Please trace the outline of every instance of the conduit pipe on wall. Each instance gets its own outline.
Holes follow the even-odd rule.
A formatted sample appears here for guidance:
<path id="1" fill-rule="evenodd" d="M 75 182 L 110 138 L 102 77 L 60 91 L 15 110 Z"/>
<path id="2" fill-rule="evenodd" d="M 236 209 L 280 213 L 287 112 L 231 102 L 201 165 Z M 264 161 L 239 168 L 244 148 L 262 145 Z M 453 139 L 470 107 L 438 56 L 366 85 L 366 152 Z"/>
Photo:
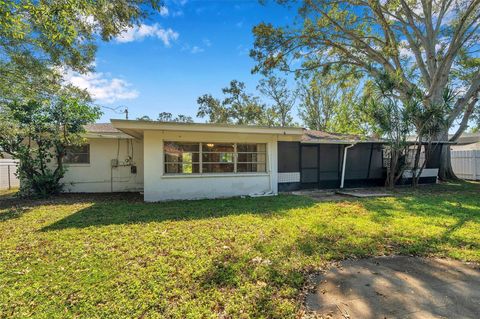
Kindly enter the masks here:
<path id="1" fill-rule="evenodd" d="M 345 147 L 344 150 L 344 154 L 343 158 L 342 167 L 341 181 L 340 188 L 343 189 L 344 187 L 345 172 L 346 168 L 346 164 L 348 149 L 351 148 L 357 144 L 352 144 L 350 145 Z"/>

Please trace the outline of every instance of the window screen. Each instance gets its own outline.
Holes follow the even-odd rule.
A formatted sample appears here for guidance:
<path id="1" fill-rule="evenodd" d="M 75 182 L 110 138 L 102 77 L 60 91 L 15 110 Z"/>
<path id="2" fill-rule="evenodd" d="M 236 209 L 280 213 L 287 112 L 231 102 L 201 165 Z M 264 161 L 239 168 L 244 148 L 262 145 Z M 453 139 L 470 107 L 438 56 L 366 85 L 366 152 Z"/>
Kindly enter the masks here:
<path id="1" fill-rule="evenodd" d="M 64 163 L 69 164 L 89 164 L 90 162 L 90 147 L 89 143 L 84 145 L 78 146 L 73 146 L 67 147 L 65 157 L 64 155 L 63 161 Z"/>

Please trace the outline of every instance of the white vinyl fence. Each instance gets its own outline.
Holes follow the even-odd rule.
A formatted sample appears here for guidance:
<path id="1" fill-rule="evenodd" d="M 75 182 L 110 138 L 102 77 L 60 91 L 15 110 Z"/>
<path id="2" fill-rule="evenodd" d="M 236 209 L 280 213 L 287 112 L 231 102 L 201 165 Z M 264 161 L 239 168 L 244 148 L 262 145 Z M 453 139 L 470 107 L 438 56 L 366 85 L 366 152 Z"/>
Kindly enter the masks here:
<path id="1" fill-rule="evenodd" d="M 18 161 L 10 159 L 0 159 L 0 190 L 10 189 L 14 188 L 18 188 L 20 184 L 18 179 L 15 173 L 16 173 L 17 169 Z"/>
<path id="2" fill-rule="evenodd" d="M 459 178 L 471 180 L 480 180 L 480 150 L 470 150 L 466 151 L 451 151 L 452 164 L 454 172 Z"/>

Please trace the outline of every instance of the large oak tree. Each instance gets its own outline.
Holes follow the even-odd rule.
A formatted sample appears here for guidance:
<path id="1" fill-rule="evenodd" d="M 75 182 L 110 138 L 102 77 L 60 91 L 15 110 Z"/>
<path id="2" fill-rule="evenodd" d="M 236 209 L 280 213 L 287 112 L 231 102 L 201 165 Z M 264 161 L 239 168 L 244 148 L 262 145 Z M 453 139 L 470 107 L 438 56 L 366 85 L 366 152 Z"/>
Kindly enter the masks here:
<path id="1" fill-rule="evenodd" d="M 139 24 L 143 19 L 161 8 L 162 0 L 126 0 L 118 1 L 96 0 L 41 0 L 0 0 L 0 102 L 17 100 L 21 97 L 25 100 L 41 97 L 58 91 L 62 83 L 62 71 L 66 68 L 82 73 L 92 70 L 92 66 L 95 56 L 97 42 L 110 40 L 124 31 L 129 27 Z"/>
<path id="2" fill-rule="evenodd" d="M 275 68 L 287 71 L 302 71 L 317 70 L 326 71 L 335 66 L 350 66 L 363 71 L 367 76 L 374 77 L 380 76 L 384 71 L 395 80 L 395 93 L 400 101 L 406 102 L 420 90 L 422 94 L 422 106 L 426 109 L 443 103 L 443 95 L 447 89 L 455 92 L 456 99 L 448 114 L 447 124 L 435 139 L 448 140 L 449 129 L 456 129 L 451 141 L 456 141 L 468 126 L 472 114 L 478 106 L 480 87 L 480 60 L 478 56 L 480 33 L 480 0 L 423 0 L 419 1 L 401 0 L 389 1 L 369 0 L 327 0 L 323 1 L 305 0 L 298 5 L 297 21 L 293 25 L 276 27 L 271 24 L 261 23 L 254 28 L 255 46 L 250 55 L 258 61 L 255 71 L 266 72 Z M 439 174 L 441 178 L 454 177 L 450 163 L 449 148 L 444 147 L 442 154 L 442 166 Z M 281 0 L 280 3 L 292 2 Z"/>

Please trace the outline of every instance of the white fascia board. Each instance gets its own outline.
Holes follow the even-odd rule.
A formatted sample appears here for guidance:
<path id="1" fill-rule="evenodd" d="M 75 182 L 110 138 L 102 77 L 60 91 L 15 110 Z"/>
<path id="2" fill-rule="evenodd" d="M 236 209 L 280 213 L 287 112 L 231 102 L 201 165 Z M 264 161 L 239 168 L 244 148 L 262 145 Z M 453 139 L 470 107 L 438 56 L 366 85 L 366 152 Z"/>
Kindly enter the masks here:
<path id="1" fill-rule="evenodd" d="M 102 138 L 103 139 L 132 139 L 135 138 L 131 136 L 124 133 L 118 132 L 120 133 L 99 133 L 87 132 L 82 136 L 88 139 Z"/>
<path id="2" fill-rule="evenodd" d="M 176 123 L 148 121 L 124 120 L 116 120 L 112 119 L 111 122 L 114 127 L 120 130 L 125 130 L 127 129 L 140 131 L 147 130 L 179 131 L 192 132 L 207 132 L 230 133 L 262 134 L 285 135 L 294 135 L 299 136 L 303 135 L 303 128 L 298 128 L 284 127 L 286 128 L 274 127 L 248 126 L 236 125 L 209 124 L 195 123 Z"/>

